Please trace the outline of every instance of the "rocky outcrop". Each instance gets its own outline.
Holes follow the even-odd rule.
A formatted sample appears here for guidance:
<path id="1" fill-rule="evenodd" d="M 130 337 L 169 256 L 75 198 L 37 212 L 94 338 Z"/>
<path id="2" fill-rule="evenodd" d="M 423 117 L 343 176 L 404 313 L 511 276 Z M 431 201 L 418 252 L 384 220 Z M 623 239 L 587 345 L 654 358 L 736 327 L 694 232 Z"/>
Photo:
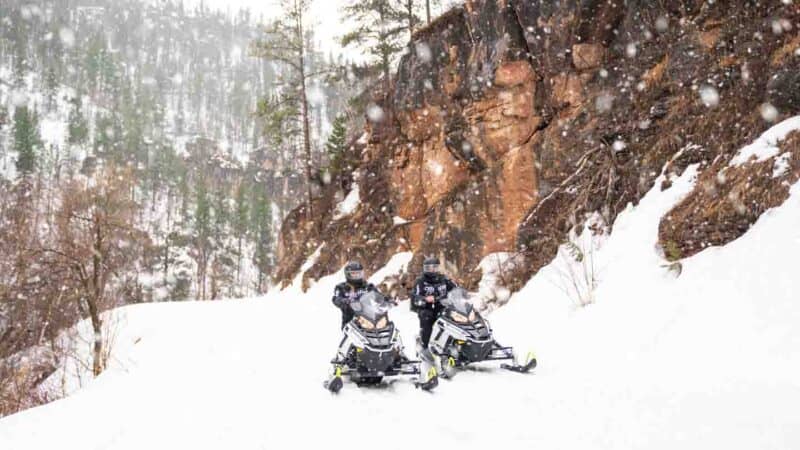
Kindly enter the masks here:
<path id="1" fill-rule="evenodd" d="M 423 254 L 438 254 L 453 275 L 470 287 L 480 279 L 479 261 L 492 252 L 508 252 L 518 255 L 504 280 L 514 290 L 551 259 L 571 227 L 580 226 L 589 214 L 599 212 L 609 226 L 624 207 L 639 200 L 651 187 L 669 161 L 668 172 L 678 172 L 693 162 L 707 170 L 719 158 L 728 158 L 767 127 L 758 107 L 772 97 L 788 108 L 778 111 L 779 118 L 789 114 L 794 98 L 771 86 L 795 84 L 790 67 L 798 62 L 796 28 L 773 32 L 772 22 L 778 18 L 797 24 L 799 6 L 741 0 L 711 3 L 698 0 L 654 2 L 470 0 L 416 33 L 389 92 L 375 93 L 364 139 L 353 145 L 362 162 L 356 176 L 362 202 L 353 214 L 333 220 L 337 201 L 345 195 L 336 183 L 320 196 L 309 219 L 300 208 L 291 214 L 282 233 L 278 280 L 292 280 L 307 257 L 320 248 L 318 260 L 304 276 L 312 279 L 339 269 L 349 257 L 361 257 L 371 270 L 380 267 L 396 251 L 414 251 L 416 264 Z"/>

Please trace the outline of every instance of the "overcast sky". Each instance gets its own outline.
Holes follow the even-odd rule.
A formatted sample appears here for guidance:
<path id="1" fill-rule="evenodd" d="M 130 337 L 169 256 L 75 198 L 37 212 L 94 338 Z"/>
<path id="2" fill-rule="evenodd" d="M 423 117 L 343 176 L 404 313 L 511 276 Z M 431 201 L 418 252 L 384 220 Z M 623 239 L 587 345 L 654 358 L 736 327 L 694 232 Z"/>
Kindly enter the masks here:
<path id="1" fill-rule="evenodd" d="M 343 32 L 343 28 L 340 24 L 340 9 L 348 0 L 317 0 L 313 2 L 309 17 L 314 28 L 316 37 L 324 51 L 339 54 L 342 50 L 338 42 L 338 38 Z M 234 12 L 241 8 L 248 8 L 255 13 L 256 17 L 262 13 L 265 17 L 275 17 L 279 12 L 277 0 L 202 0 L 208 7 Z M 201 0 L 183 0 L 186 6 L 199 4 Z M 359 59 L 351 50 L 346 53 L 352 57 Z"/>
<path id="2" fill-rule="evenodd" d="M 338 43 L 338 39 L 345 31 L 347 27 L 341 23 L 341 8 L 351 0 L 314 0 L 310 12 L 311 23 L 314 27 L 316 38 L 324 52 L 338 54 L 344 52 Z M 248 8 L 255 13 L 256 17 L 261 14 L 268 18 L 276 16 L 279 12 L 278 0 L 202 0 L 207 6 L 225 11 L 235 12 L 241 8 Z M 442 6 L 433 8 L 433 15 L 439 14 L 450 5 L 457 2 L 453 0 L 443 0 Z M 358 51 L 354 49 L 344 51 L 348 58 L 355 60 L 361 60 L 362 58 Z M 201 0 L 182 0 L 186 6 L 199 4 Z"/>

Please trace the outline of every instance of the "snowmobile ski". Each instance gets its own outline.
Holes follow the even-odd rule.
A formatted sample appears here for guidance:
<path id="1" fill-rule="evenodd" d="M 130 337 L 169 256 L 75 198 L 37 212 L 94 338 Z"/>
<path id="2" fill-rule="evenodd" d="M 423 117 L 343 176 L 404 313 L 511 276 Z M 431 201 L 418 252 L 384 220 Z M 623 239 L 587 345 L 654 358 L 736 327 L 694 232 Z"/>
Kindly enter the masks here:
<path id="1" fill-rule="evenodd" d="M 502 364 L 501 368 L 511 371 L 519 373 L 527 373 L 533 369 L 537 366 L 537 359 L 533 353 L 529 353 L 525 364 Z"/>
<path id="2" fill-rule="evenodd" d="M 336 366 L 334 374 L 331 379 L 324 382 L 323 385 L 326 389 L 335 394 L 339 392 L 343 388 L 342 371 L 341 366 Z"/>
<path id="3" fill-rule="evenodd" d="M 427 381 L 422 382 L 417 380 L 415 383 L 415 388 L 421 389 L 425 391 L 431 391 L 438 386 L 438 375 L 437 371 L 435 367 L 431 367 L 427 373 Z"/>

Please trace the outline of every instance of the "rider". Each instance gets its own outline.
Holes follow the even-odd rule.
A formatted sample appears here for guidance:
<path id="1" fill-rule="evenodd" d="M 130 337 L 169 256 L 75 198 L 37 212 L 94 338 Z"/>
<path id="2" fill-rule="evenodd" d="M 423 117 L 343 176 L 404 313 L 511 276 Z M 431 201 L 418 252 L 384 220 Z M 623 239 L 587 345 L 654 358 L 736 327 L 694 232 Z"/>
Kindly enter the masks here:
<path id="1" fill-rule="evenodd" d="M 411 310 L 417 312 L 420 324 L 420 337 L 423 350 L 427 348 L 431 335 L 433 326 L 442 307 L 440 301 L 445 298 L 449 292 L 459 286 L 440 272 L 440 263 L 437 257 L 426 257 L 423 263 L 423 275 L 417 279 L 411 295 Z"/>
<path id="2" fill-rule="evenodd" d="M 378 290 L 373 284 L 366 282 L 364 275 L 364 269 L 360 262 L 352 261 L 345 266 L 345 275 L 346 281 L 337 285 L 335 288 L 332 303 L 342 311 L 342 329 L 353 318 L 354 313 L 350 306 L 351 302 L 358 299 L 365 293 Z"/>

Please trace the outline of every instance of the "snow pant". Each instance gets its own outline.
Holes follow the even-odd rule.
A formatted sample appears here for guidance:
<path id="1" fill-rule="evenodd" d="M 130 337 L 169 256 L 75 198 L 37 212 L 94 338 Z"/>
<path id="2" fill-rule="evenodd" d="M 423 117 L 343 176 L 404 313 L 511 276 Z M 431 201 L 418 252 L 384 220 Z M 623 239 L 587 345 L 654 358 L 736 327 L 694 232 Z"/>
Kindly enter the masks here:
<path id="1" fill-rule="evenodd" d="M 437 315 L 435 311 L 430 309 L 425 309 L 418 311 L 418 315 L 420 324 L 420 334 L 421 342 L 424 348 L 427 348 L 429 341 L 431 337 L 432 331 L 433 326 L 437 319 Z"/>

